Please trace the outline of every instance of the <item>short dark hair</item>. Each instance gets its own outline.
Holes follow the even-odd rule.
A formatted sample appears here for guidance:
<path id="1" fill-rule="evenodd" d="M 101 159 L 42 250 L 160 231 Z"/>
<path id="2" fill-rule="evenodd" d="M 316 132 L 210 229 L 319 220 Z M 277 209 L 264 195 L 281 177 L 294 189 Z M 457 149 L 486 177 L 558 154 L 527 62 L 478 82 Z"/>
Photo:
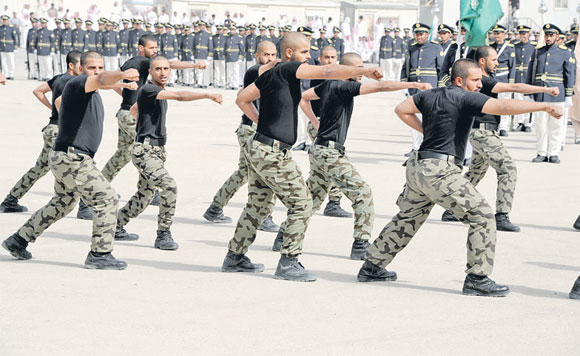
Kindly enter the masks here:
<path id="1" fill-rule="evenodd" d="M 146 34 L 144 35 L 142 35 L 139 39 L 138 45 L 143 46 L 145 46 L 147 42 L 151 42 L 152 41 L 157 42 L 157 41 L 152 35 Z"/>
<path id="2" fill-rule="evenodd" d="M 80 61 L 82 53 L 81 52 L 76 50 L 73 50 L 69 52 L 66 57 L 66 62 L 67 66 L 72 63 L 72 64 L 76 64 Z"/>
<path id="3" fill-rule="evenodd" d="M 454 83 L 456 78 L 461 78 L 465 80 L 471 69 L 480 69 L 479 65 L 474 60 L 468 59 L 459 59 L 453 64 L 451 72 L 451 82 Z"/>
<path id="4" fill-rule="evenodd" d="M 485 45 L 486 46 L 482 46 L 478 47 L 475 53 L 474 58 L 476 62 L 479 62 L 480 59 L 489 57 L 491 51 L 495 51 L 495 49 L 493 47 Z"/>
<path id="5" fill-rule="evenodd" d="M 169 60 L 165 57 L 161 55 L 158 55 L 150 59 L 150 67 L 148 68 L 153 69 L 154 67 L 154 65 L 157 61 L 162 60 L 168 61 Z"/>
<path id="6" fill-rule="evenodd" d="M 102 57 L 98 52 L 94 51 L 85 51 L 87 52 L 83 52 L 80 59 L 81 65 L 82 66 L 84 67 L 85 66 L 88 59 L 97 58 L 102 58 Z"/>

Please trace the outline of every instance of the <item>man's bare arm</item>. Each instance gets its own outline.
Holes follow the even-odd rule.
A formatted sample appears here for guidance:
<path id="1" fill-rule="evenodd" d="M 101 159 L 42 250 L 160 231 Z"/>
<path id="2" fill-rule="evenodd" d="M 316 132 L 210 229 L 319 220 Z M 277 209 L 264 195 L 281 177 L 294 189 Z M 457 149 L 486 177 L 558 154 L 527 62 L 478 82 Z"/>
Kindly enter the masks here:
<path id="1" fill-rule="evenodd" d="M 138 117 L 138 108 L 137 103 L 136 103 L 132 105 L 130 109 L 130 113 L 136 120 Z"/>
<path id="2" fill-rule="evenodd" d="M 482 109 L 483 113 L 494 115 L 515 115 L 528 113 L 532 112 L 543 111 L 558 119 L 563 115 L 563 111 L 559 106 L 548 103 L 540 102 L 534 102 L 519 100 L 508 100 L 488 99 Z"/>
<path id="3" fill-rule="evenodd" d="M 213 101 L 221 105 L 223 101 L 221 94 L 216 94 L 199 92 L 181 91 L 175 91 L 161 90 L 157 95 L 156 99 L 161 100 L 191 101 L 199 100 L 204 99 L 208 99 Z"/>
<path id="4" fill-rule="evenodd" d="M 260 92 L 255 84 L 251 84 L 251 85 L 242 90 L 238 95 L 236 99 L 236 105 L 238 105 L 244 114 L 256 123 L 258 122 L 259 114 L 256 108 L 252 102 L 260 98 Z"/>
<path id="5" fill-rule="evenodd" d="M 103 72 L 96 76 L 89 76 L 85 84 L 85 94 L 102 88 L 103 87 L 117 83 L 121 80 L 136 81 L 139 79 L 139 72 L 135 69 L 132 68 L 122 72 L 120 71 L 107 71 Z"/>
<path id="6" fill-rule="evenodd" d="M 46 96 L 46 92 L 51 92 L 52 90 L 48 84 L 48 83 L 44 82 L 36 88 L 33 91 L 34 96 L 45 106 L 50 110 L 52 110 L 52 105 Z"/>
<path id="7" fill-rule="evenodd" d="M 260 69 L 259 67 L 258 72 L 259 76 L 261 75 L 265 72 L 269 70 L 275 66 L 276 64 L 280 62 L 280 59 L 276 59 L 264 65 L 260 66 Z"/>
<path id="8" fill-rule="evenodd" d="M 57 112 L 60 112 L 60 108 L 62 99 L 62 96 L 59 96 L 55 101 L 55 106 L 57 110 Z"/>
<path id="9" fill-rule="evenodd" d="M 344 80 L 362 75 L 371 79 L 380 80 L 383 76 L 381 69 L 377 67 L 369 68 L 365 68 L 350 66 L 336 64 L 322 65 L 324 66 L 316 65 L 302 64 L 298 69 L 295 76 L 300 79 L 340 79 Z"/>
<path id="10" fill-rule="evenodd" d="M 418 117 L 414 114 L 420 113 L 415 104 L 412 97 L 409 97 L 402 102 L 395 108 L 395 112 L 400 119 L 407 125 L 417 131 L 422 133 L 423 132 L 422 128 L 422 124 Z"/>
<path id="11" fill-rule="evenodd" d="M 107 90 L 109 89 L 114 91 L 121 96 L 122 96 L 122 89 L 135 90 L 139 89 L 138 88 L 138 84 L 135 82 L 131 82 L 125 83 L 119 82 L 114 84 L 101 87 L 100 89 Z"/>
<path id="12" fill-rule="evenodd" d="M 511 84 L 507 83 L 498 83 L 493 87 L 492 92 L 494 93 L 515 92 L 523 94 L 527 94 L 544 93 L 555 96 L 559 95 L 559 91 L 558 87 L 546 87 L 531 85 L 523 83 L 515 83 Z"/>
<path id="13" fill-rule="evenodd" d="M 0 83 L 1 85 L 5 85 L 6 83 L 6 78 L 1 72 L 0 75 Z"/>
<path id="14" fill-rule="evenodd" d="M 300 102 L 300 107 L 307 117 L 317 130 L 319 129 L 319 122 L 316 117 L 312 109 L 311 100 L 316 100 L 321 99 L 315 94 L 314 88 L 307 89 L 302 95 L 302 99 Z"/>
<path id="15" fill-rule="evenodd" d="M 432 87 L 429 83 L 407 82 L 390 81 L 380 80 L 381 81 L 362 84 L 360 88 L 360 95 L 369 94 L 379 92 L 386 92 L 395 91 L 413 88 L 418 89 L 422 91 L 432 89 Z"/>
<path id="16" fill-rule="evenodd" d="M 176 70 L 184 69 L 188 69 L 192 68 L 197 69 L 206 69 L 206 65 L 207 66 L 205 61 L 202 61 L 198 63 L 193 63 L 178 61 L 171 61 L 169 62 L 171 70 L 172 69 L 178 69 Z"/>

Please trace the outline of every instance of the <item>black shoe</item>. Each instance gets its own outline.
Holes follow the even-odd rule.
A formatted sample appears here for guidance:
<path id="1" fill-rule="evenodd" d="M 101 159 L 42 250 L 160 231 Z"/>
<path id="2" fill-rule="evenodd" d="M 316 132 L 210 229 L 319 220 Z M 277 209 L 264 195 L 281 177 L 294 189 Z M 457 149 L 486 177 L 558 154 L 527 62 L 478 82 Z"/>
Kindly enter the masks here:
<path id="1" fill-rule="evenodd" d="M 518 131 L 523 132 L 525 131 L 525 125 L 522 123 L 520 123 L 514 130 L 514 131 Z"/>
<path id="2" fill-rule="evenodd" d="M 499 136 L 502 137 L 506 137 L 508 136 L 508 132 L 506 130 L 500 129 L 499 132 Z"/>
<path id="3" fill-rule="evenodd" d="M 283 243 L 283 230 L 280 229 L 278 232 L 273 244 L 272 249 L 272 251 L 280 251 Z"/>
<path id="4" fill-rule="evenodd" d="M 117 259 L 110 253 L 95 253 L 91 251 L 88 255 L 85 261 L 85 268 L 90 269 L 96 269 L 119 270 L 123 270 L 127 267 L 127 263 L 123 261 Z"/>
<path id="5" fill-rule="evenodd" d="M 486 276 L 480 276 L 472 274 L 468 274 L 465 279 L 462 292 L 464 295 L 483 296 L 497 297 L 501 297 L 505 296 L 509 294 L 509 287 L 505 285 L 498 284 L 488 277 Z"/>
<path id="6" fill-rule="evenodd" d="M 450 212 L 449 211 L 445 211 L 442 215 L 441 220 L 445 222 L 455 222 L 460 221 L 459 219 Z"/>
<path id="7" fill-rule="evenodd" d="M 532 161 L 533 163 L 548 162 L 548 157 L 546 156 L 541 155 L 537 155 Z"/>
<path id="8" fill-rule="evenodd" d="M 232 221 L 231 217 L 226 216 L 223 214 L 223 210 L 212 203 L 210 206 L 203 215 L 203 216 L 207 221 L 217 223 L 231 223 Z"/>
<path id="9" fill-rule="evenodd" d="M 4 200 L 0 205 L 0 213 L 4 213 L 25 212 L 29 210 L 24 206 L 18 204 L 18 199 L 13 196 L 9 193 Z"/>
<path id="10" fill-rule="evenodd" d="M 93 213 L 92 209 L 88 206 L 81 200 L 80 199 L 78 208 L 77 217 L 78 219 L 89 220 L 93 220 Z"/>
<path id="11" fill-rule="evenodd" d="M 243 254 L 236 254 L 229 250 L 226 256 L 222 265 L 222 272 L 263 272 L 264 268 L 264 264 L 258 264 L 252 263 L 248 257 Z"/>
<path id="12" fill-rule="evenodd" d="M 281 279 L 293 281 L 307 282 L 311 282 L 316 280 L 316 275 L 306 270 L 296 257 L 291 257 L 281 256 L 274 277 L 276 279 Z"/>
<path id="13" fill-rule="evenodd" d="M 527 133 L 528 133 L 532 132 L 532 128 L 530 126 L 526 126 L 523 131 Z"/>
<path id="14" fill-rule="evenodd" d="M 306 146 L 307 146 L 305 142 L 303 142 L 301 143 L 296 146 L 292 148 L 293 151 L 306 150 Z"/>
<path id="15" fill-rule="evenodd" d="M 354 240 L 354 241 L 351 248 L 350 259 L 353 260 L 363 260 L 366 253 L 370 245 L 371 244 L 367 241 L 369 240 L 365 240 L 357 239 L 359 240 Z"/>
<path id="16" fill-rule="evenodd" d="M 469 167 L 471 162 L 471 159 L 467 158 L 463 160 L 463 166 L 465 167 Z"/>
<path id="17" fill-rule="evenodd" d="M 155 191 L 154 197 L 150 203 L 151 206 L 159 206 L 160 202 L 159 191 Z"/>
<path id="18" fill-rule="evenodd" d="M 405 157 L 409 157 L 415 152 L 417 151 L 414 149 L 412 149 L 412 150 L 404 154 Z"/>
<path id="19" fill-rule="evenodd" d="M 559 164 L 560 162 L 560 160 L 558 156 L 556 155 L 552 156 L 549 156 L 548 161 L 551 163 Z"/>
<path id="20" fill-rule="evenodd" d="M 157 233 L 157 237 L 154 244 L 154 247 L 161 250 L 177 250 L 180 246 L 173 240 L 171 232 L 168 230 L 158 230 Z"/>
<path id="21" fill-rule="evenodd" d="M 572 299 L 580 299 L 580 277 L 578 277 L 569 294 L 569 298 Z"/>
<path id="22" fill-rule="evenodd" d="M 324 216 L 335 217 L 349 218 L 352 217 L 352 213 L 348 212 L 341 208 L 340 203 L 339 201 L 333 201 L 329 200 L 324 210 L 323 214 Z"/>
<path id="23" fill-rule="evenodd" d="M 32 258 L 31 253 L 26 249 L 28 242 L 21 237 L 16 233 L 15 233 L 2 242 L 2 247 L 5 249 L 14 257 L 19 260 L 28 260 Z"/>
<path id="24" fill-rule="evenodd" d="M 396 272 L 389 271 L 368 261 L 365 261 L 358 273 L 357 278 L 358 282 L 364 282 L 387 281 L 397 281 L 397 276 Z"/>
<path id="25" fill-rule="evenodd" d="M 257 230 L 268 232 L 277 232 L 281 229 L 280 228 L 277 224 L 274 223 L 271 215 L 269 215 L 260 225 Z"/>
<path id="26" fill-rule="evenodd" d="M 520 232 L 520 227 L 513 224 L 510 220 L 508 214 L 504 213 L 496 213 L 495 216 L 496 223 L 496 227 L 498 231 L 516 232 Z"/>
<path id="27" fill-rule="evenodd" d="M 580 230 L 580 214 L 574 223 L 573 226 L 574 229 L 579 230 Z"/>
<path id="28" fill-rule="evenodd" d="M 126 231 L 123 227 L 123 226 L 118 225 L 117 224 L 114 239 L 115 237 L 115 241 L 134 241 L 139 239 L 139 235 L 135 234 L 131 234 Z"/>

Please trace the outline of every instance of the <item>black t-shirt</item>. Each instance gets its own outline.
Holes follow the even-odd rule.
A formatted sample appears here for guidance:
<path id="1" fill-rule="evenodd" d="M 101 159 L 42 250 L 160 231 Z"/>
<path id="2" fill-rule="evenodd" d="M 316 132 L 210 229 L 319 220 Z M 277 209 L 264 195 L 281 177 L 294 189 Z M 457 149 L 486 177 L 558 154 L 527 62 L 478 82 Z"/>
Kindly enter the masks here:
<path id="1" fill-rule="evenodd" d="M 58 97 L 61 96 L 65 85 L 73 76 L 67 72 L 63 73 L 65 74 L 60 74 L 55 76 L 47 82 L 48 86 L 51 88 L 52 94 L 51 102 L 52 104 L 52 110 L 50 119 L 49 124 L 58 124 L 58 110 L 56 109 L 55 102 Z"/>
<path id="2" fill-rule="evenodd" d="M 244 77 L 244 88 L 245 88 L 254 83 L 258 77 L 259 75 L 259 69 L 261 66 L 261 64 L 257 64 L 247 69 L 245 74 Z M 253 102 L 254 105 L 259 112 L 259 99 Z M 245 114 L 244 115 L 243 113 L 242 118 L 250 120 Z"/>
<path id="3" fill-rule="evenodd" d="M 150 82 L 148 82 L 140 88 L 137 95 L 138 117 L 136 125 L 137 138 L 146 137 L 164 141 L 166 138 L 166 122 L 167 100 L 160 100 L 156 99 L 158 93 L 164 89 Z"/>
<path id="4" fill-rule="evenodd" d="M 320 126 L 318 131 L 317 138 L 334 141 L 344 145 L 352 114 L 354 103 L 354 97 L 359 95 L 361 84 L 353 81 L 328 80 L 317 86 L 314 90 L 316 94 L 320 99 L 315 101 L 320 101 Z"/>
<path id="5" fill-rule="evenodd" d="M 147 81 L 149 73 L 150 63 L 150 59 L 143 56 L 135 56 L 126 61 L 121 68 L 122 72 L 129 69 L 136 69 L 139 73 L 139 80 L 135 83 L 137 83 L 139 88 L 143 86 Z M 122 89 L 122 99 L 121 109 L 126 110 L 130 110 L 131 106 L 136 103 L 137 97 L 137 90 Z M 130 81 L 124 80 L 125 84 Z"/>
<path id="6" fill-rule="evenodd" d="M 465 91 L 454 85 L 443 87 L 421 92 L 412 96 L 416 106 L 422 114 L 423 141 L 420 147 L 419 151 L 429 151 L 451 155 L 462 160 L 464 159 L 466 143 L 474 120 L 474 116 L 480 113 L 484 105 L 491 98 L 478 92 Z"/>
<path id="7" fill-rule="evenodd" d="M 257 128 L 257 132 L 287 144 L 292 145 L 296 142 L 297 136 L 297 115 L 298 107 L 301 97 L 300 79 L 296 78 L 296 73 L 298 69 L 303 63 L 299 62 L 285 62 L 278 64 L 273 68 L 262 74 L 255 82 L 256 86 L 260 91 L 260 103 L 259 120 Z"/>
<path id="8" fill-rule="evenodd" d="M 498 97 L 497 93 L 493 93 L 492 91 L 495 86 L 498 82 L 497 80 L 489 76 L 484 75 L 482 78 L 482 88 L 479 92 L 489 97 L 496 98 Z M 481 123 L 490 123 L 498 125 L 500 124 L 501 116 L 479 113 L 475 118 L 474 127 L 479 125 Z"/>
<path id="9" fill-rule="evenodd" d="M 94 155 L 99 147 L 102 137 L 103 130 L 104 108 L 100 95 L 96 90 L 85 94 L 85 85 L 88 75 L 82 75 L 71 78 L 65 86 L 62 95 L 59 119 L 59 132 L 54 145 L 65 148 L 71 146 Z"/>
<path id="10" fill-rule="evenodd" d="M 321 104 L 320 100 L 313 100 L 315 101 L 311 101 L 311 106 L 314 113 L 316 117 L 320 117 L 320 104 Z M 310 88 L 313 88 L 319 85 L 325 81 L 320 79 L 310 80 Z"/>

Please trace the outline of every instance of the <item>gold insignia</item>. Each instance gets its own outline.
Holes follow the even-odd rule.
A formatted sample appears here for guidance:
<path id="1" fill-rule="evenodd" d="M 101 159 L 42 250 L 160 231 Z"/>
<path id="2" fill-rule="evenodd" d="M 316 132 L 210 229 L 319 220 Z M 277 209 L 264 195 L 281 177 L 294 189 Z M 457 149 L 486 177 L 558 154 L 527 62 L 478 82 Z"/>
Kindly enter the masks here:
<path id="1" fill-rule="evenodd" d="M 510 56 L 513 57 L 515 57 L 515 52 L 512 52 Z"/>
<path id="2" fill-rule="evenodd" d="M 445 28 L 444 27 L 444 25 L 442 24 L 438 27 L 441 29 Z"/>
<path id="3" fill-rule="evenodd" d="M 442 50 L 440 53 L 440 56 L 443 56 L 444 54 L 444 53 Z"/>
<path id="4" fill-rule="evenodd" d="M 420 24 L 418 23 L 414 26 L 417 28 L 421 27 L 420 26 Z"/>
<path id="5" fill-rule="evenodd" d="M 546 28 L 550 28 L 550 24 L 546 24 L 545 26 Z"/>

